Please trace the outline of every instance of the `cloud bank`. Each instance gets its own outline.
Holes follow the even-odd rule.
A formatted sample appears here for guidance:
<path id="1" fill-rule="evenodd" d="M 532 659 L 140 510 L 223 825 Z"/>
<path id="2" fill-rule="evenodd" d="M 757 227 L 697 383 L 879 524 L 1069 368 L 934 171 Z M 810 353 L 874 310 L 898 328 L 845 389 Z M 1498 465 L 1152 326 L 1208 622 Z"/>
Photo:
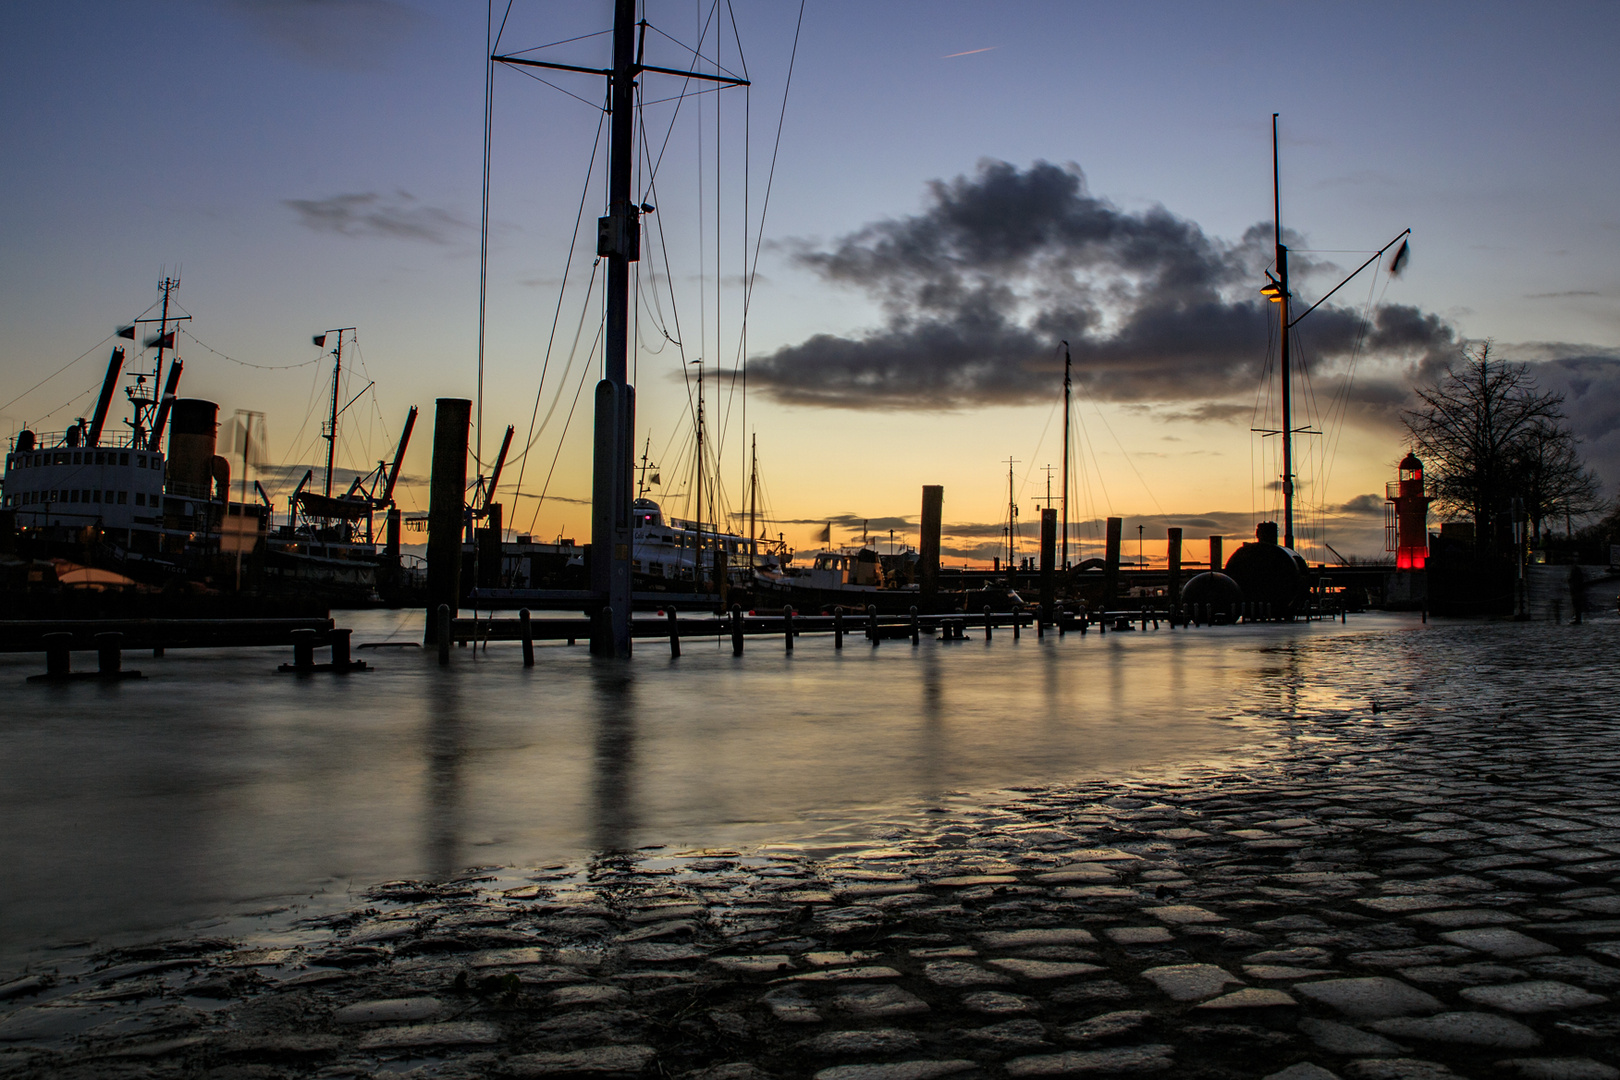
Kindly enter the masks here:
<path id="1" fill-rule="evenodd" d="M 1089 193 L 1079 166 L 1038 162 L 1024 170 L 1003 161 L 982 161 L 974 175 L 930 183 L 928 206 L 919 214 L 875 222 L 821 250 L 801 247 L 794 258 L 827 281 L 866 293 L 883 307 L 884 325 L 854 335 L 820 334 L 750 362 L 750 382 L 783 403 L 837 408 L 942 410 L 1051 400 L 1062 380 L 1061 339 L 1070 342 L 1077 384 L 1096 399 L 1130 403 L 1174 403 L 1218 418 L 1239 402 L 1252 402 L 1275 326 L 1275 309 L 1256 291 L 1272 258 L 1270 223 L 1256 224 L 1235 242 L 1216 237 L 1162 207 L 1129 212 Z M 1390 417 L 1405 400 L 1412 377 L 1435 371 L 1455 354 L 1459 341 L 1447 321 L 1407 305 L 1378 308 L 1370 325 L 1354 310 L 1327 303 L 1296 330 L 1302 363 L 1329 372 L 1361 353 L 1354 406 Z M 1290 262 L 1295 282 L 1335 268 L 1297 257 Z"/>

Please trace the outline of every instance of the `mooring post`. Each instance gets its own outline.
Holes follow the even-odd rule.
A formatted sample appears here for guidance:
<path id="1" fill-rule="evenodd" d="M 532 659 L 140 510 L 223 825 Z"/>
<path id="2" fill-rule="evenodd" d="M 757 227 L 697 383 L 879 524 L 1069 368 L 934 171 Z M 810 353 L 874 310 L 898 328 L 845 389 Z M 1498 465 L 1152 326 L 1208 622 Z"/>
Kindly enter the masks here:
<path id="1" fill-rule="evenodd" d="M 868 615 L 868 633 L 872 646 L 876 648 L 879 643 L 879 631 L 877 610 L 875 605 L 868 605 L 867 611 Z"/>
<path id="2" fill-rule="evenodd" d="M 468 399 L 440 398 L 436 404 L 430 495 L 427 559 L 427 620 L 425 630 L 429 644 L 445 623 L 433 617 L 435 612 L 447 606 L 459 607 L 461 596 L 460 577 L 465 516 L 466 467 L 472 402 Z M 441 641 L 441 663 L 449 663 Z"/>
<path id="3" fill-rule="evenodd" d="M 50 676 L 67 676 L 71 669 L 70 651 L 73 635 L 68 632 L 53 632 L 41 636 L 46 653 L 46 674 Z"/>
<path id="4" fill-rule="evenodd" d="M 920 644 L 920 626 L 919 611 L 916 605 L 912 605 L 909 612 L 910 616 L 911 632 L 912 642 L 915 648 Z"/>
<path id="5" fill-rule="evenodd" d="M 1105 572 L 1103 609 L 1105 613 L 1115 608 L 1118 597 L 1118 586 L 1120 567 L 1123 518 L 1109 516 L 1106 520 Z"/>
<path id="6" fill-rule="evenodd" d="M 110 676 L 117 677 L 121 670 L 121 652 L 122 632 L 110 631 L 95 634 L 95 639 L 98 655 L 98 673 L 104 677 Z"/>
<path id="7" fill-rule="evenodd" d="M 923 607 L 930 612 L 936 611 L 940 563 L 943 487 L 936 485 L 925 485 L 922 489 L 918 575 L 920 599 Z"/>
<path id="8" fill-rule="evenodd" d="M 834 627 L 834 641 L 835 649 L 841 649 L 843 645 L 844 627 L 843 623 L 844 615 L 844 608 L 840 605 L 834 607 L 833 613 Z"/>
<path id="9" fill-rule="evenodd" d="M 315 643 L 316 631 L 308 628 L 291 630 L 290 635 L 294 653 L 293 670 L 297 672 L 307 672 L 312 670 L 314 666 L 313 654 Z"/>
<path id="10" fill-rule="evenodd" d="M 450 654 L 451 614 L 449 605 L 441 603 L 437 609 L 435 624 L 436 641 L 438 650 L 438 662 L 440 666 L 448 666 Z"/>
<path id="11" fill-rule="evenodd" d="M 985 605 L 983 610 L 984 618 L 984 622 L 985 640 L 988 642 L 992 640 L 992 635 L 993 621 L 991 609 L 990 605 Z"/>
<path id="12" fill-rule="evenodd" d="M 350 651 L 352 630 L 348 628 L 334 628 L 329 631 L 331 642 L 332 670 L 336 673 L 341 673 L 349 671 L 351 667 L 351 658 Z"/>
<path id="13" fill-rule="evenodd" d="M 531 668 L 534 664 L 533 631 L 531 614 L 528 608 L 520 609 L 519 616 L 523 666 Z"/>
<path id="14" fill-rule="evenodd" d="M 1018 604 L 1014 604 L 1012 608 L 1012 623 L 1014 639 L 1016 641 L 1020 639 L 1021 632 L 1022 612 L 1022 605 Z"/>
<path id="15" fill-rule="evenodd" d="M 1056 601 L 1056 557 L 1057 535 L 1057 509 L 1048 507 L 1041 510 L 1040 558 L 1040 604 L 1042 623 L 1052 620 Z M 1044 636 L 1044 628 L 1040 633 Z"/>
<path id="16" fill-rule="evenodd" d="M 1174 629 L 1176 625 L 1176 616 L 1179 599 L 1182 557 L 1182 543 L 1183 533 L 1181 527 L 1172 527 L 1167 529 L 1167 582 L 1166 595 L 1170 629 Z"/>
<path id="17" fill-rule="evenodd" d="M 793 609 L 790 604 L 785 604 L 783 610 L 785 652 L 792 652 L 794 647 Z"/>
<path id="18" fill-rule="evenodd" d="M 744 649 L 744 632 L 743 615 L 740 605 L 733 604 L 730 610 L 732 643 L 734 656 L 742 656 Z"/>

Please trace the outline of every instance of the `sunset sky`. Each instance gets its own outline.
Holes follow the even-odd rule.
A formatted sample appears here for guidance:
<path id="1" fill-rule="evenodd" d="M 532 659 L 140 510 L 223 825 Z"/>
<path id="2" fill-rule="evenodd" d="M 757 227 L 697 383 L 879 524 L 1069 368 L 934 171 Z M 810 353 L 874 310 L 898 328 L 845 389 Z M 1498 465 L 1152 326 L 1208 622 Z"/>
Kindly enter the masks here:
<path id="1" fill-rule="evenodd" d="M 1408 226 L 1412 260 L 1397 279 L 1375 264 L 1298 327 L 1310 383 L 1298 390 L 1301 416 L 1324 433 L 1300 438 L 1301 520 L 1345 555 L 1382 555 L 1382 487 L 1407 447 L 1399 418 L 1414 381 L 1429 378 L 1466 343 L 1486 339 L 1559 392 L 1610 497 L 1620 481 L 1620 143 L 1616 142 L 1620 9 L 1610 3 L 1363 5 L 835 2 L 777 3 L 646 0 L 648 64 L 746 72 L 754 86 L 679 98 L 681 80 L 648 74 L 637 195 L 652 204 L 639 272 L 637 448 L 649 442 L 667 510 L 689 513 L 692 361 L 703 360 L 710 431 L 729 511 L 746 507 L 747 443 L 755 436 L 772 529 L 804 548 L 829 520 L 840 542 L 862 531 L 914 540 L 921 484 L 944 484 L 947 560 L 991 557 L 1006 513 L 1008 457 L 1027 542 L 1061 445 L 1061 339 L 1076 360 L 1076 538 L 1093 548 L 1109 513 L 1160 551 L 1166 525 L 1243 539 L 1276 507 L 1274 440 L 1248 430 L 1277 424 L 1266 373 L 1271 309 L 1257 293 L 1271 256 L 1271 113 L 1281 112 L 1282 217 L 1295 251 L 1296 292 L 1307 305 Z M 0 433 L 61 430 L 92 409 L 114 330 L 151 304 L 162 273 L 182 274 L 184 394 L 267 414 L 270 463 L 255 472 L 274 492 L 325 458 L 318 430 L 331 371 L 309 336 L 341 325 L 359 328 L 350 393 L 376 383 L 345 415 L 336 487 L 387 457 L 409 405 L 423 407 L 399 499 L 408 514 L 425 511 L 433 399 L 476 396 L 486 3 L 385 0 L 66 0 L 0 10 L 5 155 L 0 164 Z M 588 538 L 590 384 L 599 374 L 600 275 L 587 298 L 604 179 L 599 77 L 547 76 L 556 88 L 505 67 L 496 71 L 482 449 L 491 458 L 508 423 L 518 430 L 499 496 L 518 531 Z M 606 65 L 611 4 L 514 0 L 500 46 L 554 61 Z M 1312 559 L 1327 556 L 1313 530 L 1300 545 Z M 583 220 L 560 302 L 576 214 Z"/>

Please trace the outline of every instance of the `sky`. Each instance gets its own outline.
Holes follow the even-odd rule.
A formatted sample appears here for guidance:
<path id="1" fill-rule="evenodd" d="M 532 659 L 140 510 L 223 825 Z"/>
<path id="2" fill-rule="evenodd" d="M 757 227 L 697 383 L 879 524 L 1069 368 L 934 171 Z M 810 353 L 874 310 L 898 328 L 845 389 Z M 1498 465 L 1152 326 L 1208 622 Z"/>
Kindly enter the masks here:
<path id="1" fill-rule="evenodd" d="M 649 205 L 636 304 L 637 437 L 667 510 L 691 514 L 696 374 L 702 360 L 708 461 L 719 460 L 720 518 L 734 523 L 748 505 L 751 442 L 757 445 L 760 515 L 796 547 L 820 533 L 915 540 L 922 484 L 945 485 L 946 560 L 989 560 L 1001 544 L 1010 469 L 1025 548 L 1062 461 L 1060 344 L 1069 341 L 1076 381 L 1071 515 L 1080 552 L 1094 555 L 1104 515 L 1121 515 L 1152 557 L 1170 526 L 1242 539 L 1278 512 L 1276 439 L 1249 430 L 1277 426 L 1272 311 L 1257 293 L 1272 255 L 1271 114 L 1279 112 L 1281 204 L 1297 297 L 1311 304 L 1377 249 L 1410 227 L 1411 259 L 1397 278 L 1381 259 L 1298 326 L 1300 418 L 1323 434 L 1299 436 L 1301 546 L 1310 558 L 1382 556 L 1383 487 L 1407 446 L 1400 410 L 1467 345 L 1486 340 L 1559 393 L 1609 496 L 1620 482 L 1620 197 L 1616 140 L 1618 8 L 1611 4 L 848 3 L 645 0 L 648 64 L 747 74 L 751 87 L 700 94 L 671 76 L 645 75 L 636 191 Z M 0 126 L 7 149 L 0 165 L 0 435 L 61 430 L 92 409 L 115 329 L 146 310 L 164 273 L 181 276 L 183 394 L 265 414 L 269 455 L 252 472 L 276 493 L 325 461 L 319 414 L 331 395 L 330 360 L 310 336 L 350 325 L 336 487 L 390 457 L 408 406 L 423 408 L 398 498 L 408 515 L 425 512 L 434 398 L 479 396 L 479 282 L 488 4 L 407 0 L 67 0 L 0 10 Z M 480 460 L 486 472 L 508 424 L 517 438 L 498 493 L 509 524 L 540 539 L 588 536 L 590 400 L 581 388 L 600 373 L 601 282 L 590 225 L 605 203 L 599 77 L 494 71 Z M 500 51 L 594 68 L 608 63 L 610 4 L 501 0 Z"/>

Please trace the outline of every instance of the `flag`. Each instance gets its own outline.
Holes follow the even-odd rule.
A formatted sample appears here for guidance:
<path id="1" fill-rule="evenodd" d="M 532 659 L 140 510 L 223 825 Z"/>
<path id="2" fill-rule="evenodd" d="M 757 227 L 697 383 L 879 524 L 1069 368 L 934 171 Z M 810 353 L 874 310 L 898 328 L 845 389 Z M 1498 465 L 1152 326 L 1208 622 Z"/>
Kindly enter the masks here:
<path id="1" fill-rule="evenodd" d="M 1409 259 L 1409 242 L 1404 239 L 1396 252 L 1389 265 L 1388 272 L 1393 277 L 1398 277 L 1404 268 Z"/>
<path id="2" fill-rule="evenodd" d="M 174 348 L 175 331 L 171 330 L 165 333 L 149 337 L 145 343 L 145 347 L 150 348 L 155 347 L 159 349 L 170 349 Z"/>
<path id="3" fill-rule="evenodd" d="M 241 410 L 233 417 L 228 430 L 228 444 L 230 455 L 237 457 L 245 456 L 246 463 L 251 466 L 261 466 L 267 463 L 265 418 L 262 413 Z"/>
<path id="4" fill-rule="evenodd" d="M 324 347 L 324 344 L 327 334 L 319 334 L 312 337 L 313 344 L 317 347 Z"/>
<path id="5" fill-rule="evenodd" d="M 830 522 L 829 522 L 817 537 L 818 541 L 824 543 L 831 543 L 832 534 Z"/>
<path id="6" fill-rule="evenodd" d="M 135 336 L 135 326 L 133 324 L 119 328 L 116 332 L 117 337 L 133 340 Z"/>
<path id="7" fill-rule="evenodd" d="M 654 473 L 648 482 L 653 485 L 661 485 L 661 473 Z"/>

